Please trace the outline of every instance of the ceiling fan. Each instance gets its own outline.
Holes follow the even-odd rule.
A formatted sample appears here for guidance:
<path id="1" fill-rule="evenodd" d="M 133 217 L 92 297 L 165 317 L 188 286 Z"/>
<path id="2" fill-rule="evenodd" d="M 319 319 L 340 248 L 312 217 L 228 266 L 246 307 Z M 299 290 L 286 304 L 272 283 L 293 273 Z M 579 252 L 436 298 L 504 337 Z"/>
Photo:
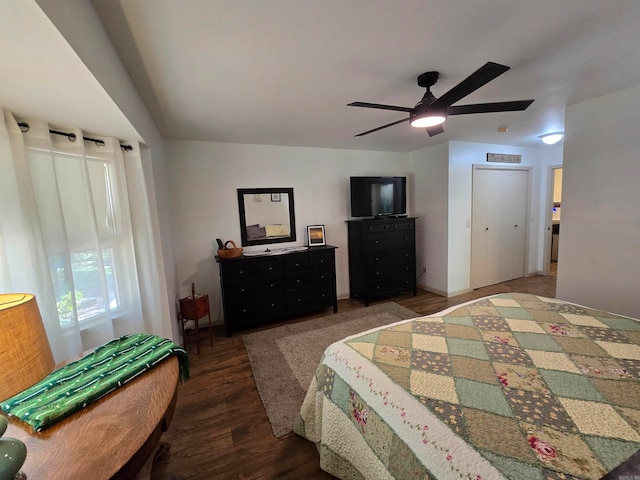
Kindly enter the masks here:
<path id="1" fill-rule="evenodd" d="M 449 115 L 455 115 L 524 110 L 534 101 L 533 99 L 513 101 L 473 104 L 456 106 L 452 105 L 510 69 L 510 67 L 492 62 L 488 62 L 464 80 L 437 99 L 431 92 L 430 88 L 438 81 L 439 72 L 435 71 L 426 72 L 418 76 L 417 82 L 420 87 L 426 88 L 426 92 L 422 98 L 413 108 L 362 102 L 354 102 L 347 104 L 350 106 L 399 111 L 409 113 L 409 117 L 367 131 L 354 136 L 362 136 L 408 121 L 414 127 L 426 129 L 430 137 L 444 132 L 442 125 Z"/>

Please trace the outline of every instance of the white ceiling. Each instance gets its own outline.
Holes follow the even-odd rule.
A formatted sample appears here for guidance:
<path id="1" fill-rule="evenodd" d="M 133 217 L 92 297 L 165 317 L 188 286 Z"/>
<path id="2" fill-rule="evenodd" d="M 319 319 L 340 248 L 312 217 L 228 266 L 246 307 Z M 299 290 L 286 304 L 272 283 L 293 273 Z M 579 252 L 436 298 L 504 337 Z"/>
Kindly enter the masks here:
<path id="1" fill-rule="evenodd" d="M 164 138 L 177 139 L 409 152 L 445 141 L 455 140 L 540 147 L 539 134 L 563 129 L 565 106 L 640 83 L 640 0 L 122 0 L 91 0 L 124 64 Z M 40 95 L 59 96 L 71 89 L 81 97 L 79 102 L 64 96 L 50 111 L 61 110 L 60 118 L 73 113 L 80 126 L 93 122 L 96 132 L 124 130 L 123 139 L 132 127 L 112 105 L 109 115 L 86 115 L 87 105 L 110 101 L 87 72 L 51 75 L 78 61 L 55 31 L 42 33 L 44 22 L 33 20 L 31 2 L 4 0 L 2 50 L 3 66 L 15 64 L 17 48 L 24 57 L 32 55 L 30 68 L 12 68 L 11 83 L 6 84 L 9 68 L 2 68 L 1 105 L 17 109 L 35 102 Z M 431 70 L 440 71 L 440 80 L 432 90 L 437 98 L 488 61 L 509 65 L 512 69 L 462 100 L 458 104 L 502 101 L 532 98 L 536 100 L 525 112 L 493 113 L 450 117 L 444 126 L 446 132 L 430 139 L 424 130 L 411 129 L 406 122 L 357 139 L 353 135 L 404 118 L 402 113 L 345 106 L 354 100 L 412 107 L 425 93 L 415 82 L 418 74 Z M 23 77 L 29 72 L 34 81 L 25 89 Z M 55 52 L 55 62 L 46 61 L 46 52 Z M 109 129 L 100 130 L 99 122 L 109 120 Z M 30 27 L 26 44 L 22 23 Z M 496 131 L 501 125 L 510 127 L 506 134 Z M 36 80 L 46 74 L 46 85 Z"/>
<path id="2" fill-rule="evenodd" d="M 412 151 L 444 141 L 455 140 L 540 147 L 539 134 L 563 129 L 565 106 L 640 83 L 640 0 L 170 0 L 91 0 L 164 138 L 392 151 Z M 348 102 L 359 101 L 414 107 L 425 91 L 416 84 L 416 75 L 432 69 L 442 73 L 433 91 L 437 98 L 489 60 L 507 65 L 512 69 L 464 99 L 459 104 L 535 98 L 526 112 L 494 113 L 450 117 L 444 126 L 446 132 L 430 139 L 424 130 L 413 129 L 406 123 L 356 139 L 353 135 L 402 118 L 404 113 L 345 106 Z M 503 125 L 510 127 L 507 133 L 496 132 Z"/>
<path id="3" fill-rule="evenodd" d="M 40 119 L 62 128 L 81 128 L 90 133 L 112 136 L 130 141 L 142 139 L 138 133 L 44 13 L 34 1 L 18 0 L 0 0 L 0 106 L 16 114 Z"/>

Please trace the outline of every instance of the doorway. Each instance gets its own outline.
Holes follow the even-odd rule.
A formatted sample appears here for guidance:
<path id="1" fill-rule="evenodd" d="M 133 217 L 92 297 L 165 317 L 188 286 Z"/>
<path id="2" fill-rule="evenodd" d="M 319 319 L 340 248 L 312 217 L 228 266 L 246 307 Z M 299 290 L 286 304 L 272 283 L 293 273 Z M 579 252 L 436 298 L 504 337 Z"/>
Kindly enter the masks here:
<path id="1" fill-rule="evenodd" d="M 547 191 L 545 227 L 545 238 L 543 258 L 543 275 L 557 275 L 557 270 L 559 258 L 560 229 L 561 217 L 562 191 L 562 182 L 563 170 L 562 166 L 550 166 L 547 172 Z"/>

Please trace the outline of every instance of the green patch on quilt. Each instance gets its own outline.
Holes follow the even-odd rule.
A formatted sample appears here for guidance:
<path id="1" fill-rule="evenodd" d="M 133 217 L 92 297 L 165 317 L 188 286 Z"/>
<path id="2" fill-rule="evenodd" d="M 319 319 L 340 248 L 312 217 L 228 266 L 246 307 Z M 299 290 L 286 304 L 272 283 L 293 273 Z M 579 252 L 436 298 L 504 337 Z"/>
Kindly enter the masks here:
<path id="1" fill-rule="evenodd" d="M 604 402 L 606 400 L 589 379 L 585 376 L 561 371 L 540 369 L 540 373 L 551 390 L 561 397 L 565 397 Z"/>
<path id="2" fill-rule="evenodd" d="M 483 342 L 456 338 L 447 338 L 447 343 L 450 354 L 470 357 L 482 360 L 490 360 L 485 349 Z"/>
<path id="3" fill-rule="evenodd" d="M 501 316 L 505 318 L 514 319 L 534 319 L 534 317 L 527 309 L 520 307 L 502 307 L 498 306 L 497 309 Z"/>
<path id="4" fill-rule="evenodd" d="M 448 324 L 453 324 L 473 327 L 474 325 L 471 316 L 466 315 L 462 316 L 451 316 L 447 315 L 447 316 L 442 317 L 444 322 Z"/>
<path id="5" fill-rule="evenodd" d="M 543 474 L 539 469 L 529 464 L 488 451 L 480 449 L 480 453 L 486 458 L 507 478 L 514 479 L 543 480 Z"/>
<path id="6" fill-rule="evenodd" d="M 585 436 L 585 440 L 593 450 L 607 469 L 611 470 L 640 450 L 640 444 L 625 442 L 618 440 L 599 437 Z"/>
<path id="7" fill-rule="evenodd" d="M 604 317 L 596 316 L 595 318 L 612 328 L 618 330 L 640 331 L 640 321 L 633 320 L 633 319 L 617 317 Z"/>
<path id="8" fill-rule="evenodd" d="M 455 379 L 455 384 L 460 400 L 460 405 L 486 411 L 507 417 L 514 416 L 508 403 L 504 397 L 501 387 L 462 378 Z"/>
<path id="9" fill-rule="evenodd" d="M 525 349 L 542 350 L 546 351 L 561 352 L 562 348 L 558 345 L 550 335 L 534 333 L 516 332 L 513 335 L 521 347 Z"/>
<path id="10" fill-rule="evenodd" d="M 388 471 L 394 478 L 401 479 L 416 479 L 429 478 L 429 473 L 422 463 L 418 460 L 409 447 L 396 435 L 394 435 L 391 444 L 391 455 L 388 464 Z"/>

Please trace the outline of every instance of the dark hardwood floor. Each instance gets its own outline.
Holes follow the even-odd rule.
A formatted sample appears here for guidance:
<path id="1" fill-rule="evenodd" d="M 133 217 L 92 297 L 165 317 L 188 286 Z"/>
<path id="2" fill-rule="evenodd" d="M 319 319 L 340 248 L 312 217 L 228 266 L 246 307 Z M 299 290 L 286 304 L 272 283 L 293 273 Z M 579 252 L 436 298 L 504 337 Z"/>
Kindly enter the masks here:
<path id="1" fill-rule="evenodd" d="M 200 355 L 195 354 L 195 346 L 190 348 L 191 380 L 179 386 L 178 400 L 175 414 L 169 429 L 161 439 L 171 445 L 170 452 L 155 462 L 151 479 L 170 480 L 203 479 L 330 479 L 335 478 L 319 469 L 319 458 L 314 445 L 292 433 L 280 439 L 274 437 L 255 385 L 246 351 L 240 334 L 227 338 L 216 329 L 212 347 L 206 332 L 200 347 Z M 422 315 L 431 314 L 457 304 L 488 295 L 507 292 L 521 292 L 554 297 L 556 286 L 555 263 L 550 276 L 536 275 L 482 288 L 454 297 L 446 298 L 419 289 L 417 296 L 403 295 L 381 300 L 379 302 L 393 301 Z M 361 302 L 348 299 L 339 301 L 339 313 L 364 307 Z M 292 320 L 296 322 L 331 314 L 330 309 L 319 314 Z"/>

